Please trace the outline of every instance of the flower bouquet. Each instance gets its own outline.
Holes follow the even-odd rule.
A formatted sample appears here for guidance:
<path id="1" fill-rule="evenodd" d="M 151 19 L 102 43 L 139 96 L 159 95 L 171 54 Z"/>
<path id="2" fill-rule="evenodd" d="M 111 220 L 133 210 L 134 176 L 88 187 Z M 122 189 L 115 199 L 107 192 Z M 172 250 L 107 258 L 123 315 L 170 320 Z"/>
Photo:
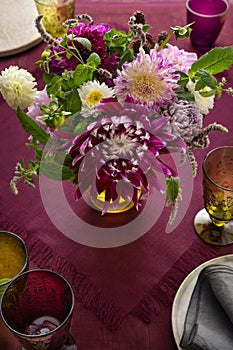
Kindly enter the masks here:
<path id="1" fill-rule="evenodd" d="M 151 27 L 147 24 L 143 12 L 137 11 L 130 18 L 128 31 L 117 30 L 105 24 L 95 24 L 90 16 L 84 14 L 68 20 L 63 24 L 67 32 L 61 37 L 55 39 L 47 33 L 41 22 L 42 16 L 36 18 L 36 26 L 42 37 L 48 45 L 38 62 L 43 71 L 44 87 L 42 91 L 37 90 L 35 78 L 27 71 L 16 66 L 11 66 L 0 73 L 0 90 L 7 103 L 17 111 L 17 115 L 23 127 L 30 136 L 27 145 L 34 153 L 34 159 L 27 164 L 22 160 L 17 163 L 14 177 L 11 182 L 13 193 L 18 194 L 17 184 L 21 180 L 33 187 L 35 178 L 42 174 L 57 180 L 70 180 L 75 184 L 76 199 L 81 197 L 88 190 L 93 201 L 99 196 L 103 201 L 102 214 L 108 212 L 110 207 L 119 208 L 122 202 L 131 202 L 138 211 L 141 205 L 141 199 L 152 190 L 158 190 L 165 194 L 173 208 L 171 218 L 174 214 L 178 200 L 181 196 L 180 181 L 176 168 L 164 160 L 167 153 L 179 152 L 182 160 L 187 156 L 192 164 L 194 176 L 196 171 L 196 162 L 193 152 L 194 148 L 206 148 L 209 143 L 209 133 L 214 129 L 225 133 L 228 129 L 216 123 L 203 127 L 203 120 L 214 105 L 215 96 L 220 98 L 223 92 L 233 95 L 233 88 L 225 88 L 226 78 L 218 81 L 214 75 L 230 68 L 233 63 L 233 47 L 216 47 L 198 59 L 195 53 L 185 51 L 168 43 L 173 34 L 178 39 L 189 38 L 192 24 L 181 27 L 171 27 L 169 32 L 160 32 L 156 39 L 151 33 Z M 160 183 L 158 174 L 162 174 L 166 180 L 164 186 Z"/>

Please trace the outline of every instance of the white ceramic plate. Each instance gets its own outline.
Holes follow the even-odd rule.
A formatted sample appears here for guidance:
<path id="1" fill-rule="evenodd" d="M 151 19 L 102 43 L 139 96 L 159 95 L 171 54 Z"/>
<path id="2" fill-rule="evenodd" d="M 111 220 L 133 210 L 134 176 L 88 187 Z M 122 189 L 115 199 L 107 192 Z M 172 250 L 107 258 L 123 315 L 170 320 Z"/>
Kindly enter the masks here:
<path id="1" fill-rule="evenodd" d="M 34 25 L 34 21 L 38 14 L 35 5 L 34 0 L 1 0 L 0 3 L 0 57 L 2 57 L 18 53 L 26 50 L 38 44 L 42 40 L 40 35 Z"/>
<path id="2" fill-rule="evenodd" d="M 227 255 L 212 259 L 202 264 L 192 271 L 184 280 L 180 286 L 177 292 L 173 302 L 172 311 L 172 328 L 174 337 L 178 350 L 182 350 L 179 344 L 183 333 L 184 325 L 185 318 L 191 296 L 199 274 L 203 268 L 209 265 L 214 264 L 223 264 L 228 266 L 233 267 L 233 254 Z"/>

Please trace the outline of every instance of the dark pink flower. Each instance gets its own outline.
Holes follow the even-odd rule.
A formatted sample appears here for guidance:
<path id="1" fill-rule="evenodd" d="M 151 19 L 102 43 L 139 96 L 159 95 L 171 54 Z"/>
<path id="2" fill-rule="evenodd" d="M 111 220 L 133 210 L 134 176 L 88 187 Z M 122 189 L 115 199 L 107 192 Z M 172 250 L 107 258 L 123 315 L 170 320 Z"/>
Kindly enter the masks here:
<path id="1" fill-rule="evenodd" d="M 179 151 L 186 146 L 183 142 L 178 140 L 172 135 L 163 130 L 169 118 L 156 118 L 151 121 L 146 115 L 139 113 L 132 109 L 125 110 L 119 109 L 118 115 L 103 118 L 90 125 L 86 131 L 74 138 L 72 145 L 68 151 L 72 158 L 71 168 L 75 170 L 76 176 L 75 184 L 79 184 L 77 192 L 77 197 L 82 196 L 82 191 L 87 190 L 91 185 L 93 197 L 105 191 L 105 200 L 107 204 L 104 209 L 103 214 L 107 211 L 108 207 L 111 201 L 117 208 L 120 196 L 128 201 L 131 194 L 129 189 L 133 190 L 133 194 L 132 199 L 136 208 L 139 209 L 140 203 L 137 194 L 142 187 L 145 192 L 150 191 L 154 186 L 160 191 L 164 191 L 158 180 L 158 172 L 162 173 L 166 176 L 177 176 L 176 170 L 174 170 L 168 165 L 164 163 L 160 156 L 163 152 L 168 152 L 167 146 Z M 108 110 L 111 103 L 106 105 Z M 115 111 L 119 108 L 118 103 Z"/>

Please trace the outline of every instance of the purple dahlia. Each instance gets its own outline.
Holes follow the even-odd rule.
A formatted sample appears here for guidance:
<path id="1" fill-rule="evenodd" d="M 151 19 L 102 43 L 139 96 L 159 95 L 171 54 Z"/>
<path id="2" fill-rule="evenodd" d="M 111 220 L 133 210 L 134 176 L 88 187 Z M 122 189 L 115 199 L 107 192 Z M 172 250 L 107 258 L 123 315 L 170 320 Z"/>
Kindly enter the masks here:
<path id="1" fill-rule="evenodd" d="M 55 73 L 61 75 L 64 70 L 73 71 L 80 62 L 76 51 L 77 49 L 80 53 L 83 61 L 86 62 L 91 53 L 97 53 L 101 60 L 100 67 L 110 72 L 114 78 L 119 62 L 119 55 L 114 52 L 111 56 L 107 50 L 106 42 L 104 40 L 104 36 L 111 28 L 107 25 L 102 24 L 98 25 L 80 23 L 75 27 L 69 28 L 67 33 L 68 35 L 73 34 L 74 38 L 73 43 L 69 38 L 65 47 L 60 46 L 56 46 L 51 48 L 50 59 L 50 71 Z M 75 38 L 80 38 L 87 38 L 90 41 L 92 46 L 90 50 L 83 46 L 80 42 L 75 40 Z M 72 56 L 67 54 L 66 45 L 73 52 Z M 60 44 L 63 44 L 62 38 L 60 38 Z M 97 77 L 100 79 L 97 79 L 101 81 L 101 77 Z M 76 46 L 72 49 L 72 45 Z M 59 55 L 59 59 L 57 58 Z"/>
<path id="2" fill-rule="evenodd" d="M 174 136 L 162 130 L 167 122 L 167 118 L 158 118 L 151 121 L 143 114 L 138 118 L 134 118 L 124 115 L 115 116 L 103 118 L 90 125 L 88 129 L 74 139 L 72 145 L 68 151 L 72 158 L 71 168 L 73 168 L 76 174 L 76 178 L 74 182 L 79 185 L 77 192 L 77 198 L 81 197 L 83 192 L 90 186 L 95 189 L 95 195 L 99 194 L 105 191 L 105 198 L 106 204 L 102 214 L 106 212 L 111 202 L 117 207 L 121 196 L 126 200 L 132 199 L 137 210 L 139 209 L 140 205 L 137 193 L 142 188 L 147 192 L 151 190 L 155 186 L 160 192 L 164 190 L 159 182 L 157 177 L 158 172 L 162 172 L 165 176 L 177 176 L 177 173 L 159 157 L 161 153 L 166 152 L 166 148 L 170 146 L 180 150 L 185 144 L 176 141 Z"/>

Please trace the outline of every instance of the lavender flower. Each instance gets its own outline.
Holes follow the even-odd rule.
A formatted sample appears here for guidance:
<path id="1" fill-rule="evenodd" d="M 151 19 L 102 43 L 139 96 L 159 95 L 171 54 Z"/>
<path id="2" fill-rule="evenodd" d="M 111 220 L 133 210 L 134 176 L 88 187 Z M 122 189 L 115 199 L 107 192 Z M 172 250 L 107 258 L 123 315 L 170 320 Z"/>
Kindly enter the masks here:
<path id="1" fill-rule="evenodd" d="M 130 101 L 131 103 L 140 104 L 160 112 L 161 104 L 169 104 L 176 96 L 175 91 L 178 87 L 177 82 L 180 75 L 174 74 L 174 70 L 169 61 L 163 58 L 162 54 L 154 49 L 147 55 L 142 49 L 135 60 L 129 63 L 125 63 L 122 68 L 122 71 L 118 71 L 118 77 L 114 80 L 115 86 L 114 88 L 116 96 L 120 102 L 126 102 Z"/>
<path id="2" fill-rule="evenodd" d="M 202 130 L 203 124 L 203 115 L 201 114 L 199 109 L 194 102 L 183 100 L 177 100 L 173 101 L 163 113 L 163 116 L 170 117 L 170 119 L 166 126 L 166 130 L 176 136 L 183 138 L 185 142 L 192 142 L 193 138 L 200 134 Z"/>
<path id="3" fill-rule="evenodd" d="M 47 126 L 45 122 L 40 118 L 39 118 L 42 114 L 41 110 L 41 106 L 44 105 L 48 106 L 49 104 L 52 100 L 47 94 L 46 89 L 39 91 L 36 92 L 35 99 L 35 103 L 28 107 L 27 115 L 31 117 L 33 119 L 41 126 L 47 128 Z"/>
<path id="4" fill-rule="evenodd" d="M 173 71 L 181 71 L 187 74 L 192 65 L 197 59 L 197 57 L 196 53 L 192 52 L 187 52 L 182 49 L 180 49 L 176 46 L 174 46 L 168 43 L 164 49 L 160 51 L 162 56 L 164 60 L 170 62 L 171 66 L 173 67 Z"/>

